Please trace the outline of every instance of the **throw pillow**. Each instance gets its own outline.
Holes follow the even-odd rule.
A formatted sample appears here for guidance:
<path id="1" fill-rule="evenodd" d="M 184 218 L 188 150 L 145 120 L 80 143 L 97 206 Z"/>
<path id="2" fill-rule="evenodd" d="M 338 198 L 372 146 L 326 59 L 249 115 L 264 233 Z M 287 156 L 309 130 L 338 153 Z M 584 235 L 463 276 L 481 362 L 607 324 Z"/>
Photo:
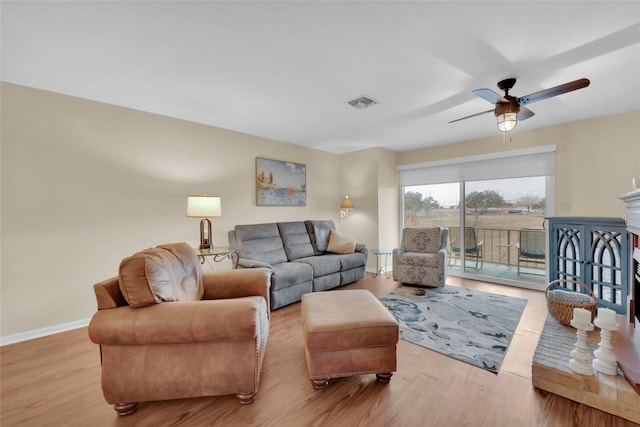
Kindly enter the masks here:
<path id="1" fill-rule="evenodd" d="M 347 254 L 355 252 L 356 243 L 356 239 L 346 234 L 339 232 L 335 230 L 331 230 L 327 250 L 329 252 L 341 254 Z"/>

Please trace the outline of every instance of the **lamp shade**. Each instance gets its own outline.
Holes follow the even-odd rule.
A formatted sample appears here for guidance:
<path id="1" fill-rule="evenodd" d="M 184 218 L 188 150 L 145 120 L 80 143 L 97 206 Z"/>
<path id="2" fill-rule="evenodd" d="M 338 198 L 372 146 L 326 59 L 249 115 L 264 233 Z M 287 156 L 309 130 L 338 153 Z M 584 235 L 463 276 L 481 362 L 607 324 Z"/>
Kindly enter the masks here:
<path id="1" fill-rule="evenodd" d="M 217 217 L 221 216 L 221 198 L 212 196 L 188 196 L 187 201 L 187 217 L 197 217 L 201 218 L 210 217 Z"/>
<path id="2" fill-rule="evenodd" d="M 352 199 L 349 198 L 349 196 L 345 196 L 344 200 L 343 198 L 342 200 L 339 209 L 353 209 L 354 207 L 354 205 Z"/>

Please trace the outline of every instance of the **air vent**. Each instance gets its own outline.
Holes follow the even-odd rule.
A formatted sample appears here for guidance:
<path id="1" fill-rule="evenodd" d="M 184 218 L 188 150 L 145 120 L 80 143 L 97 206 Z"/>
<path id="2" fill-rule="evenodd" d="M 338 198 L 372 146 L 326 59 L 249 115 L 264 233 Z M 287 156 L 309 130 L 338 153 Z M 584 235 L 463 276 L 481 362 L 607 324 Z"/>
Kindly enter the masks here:
<path id="1" fill-rule="evenodd" d="M 364 109 L 372 106 L 378 103 L 377 101 L 370 97 L 366 96 L 362 96 L 360 97 L 347 102 L 349 103 L 348 104 L 357 109 Z"/>

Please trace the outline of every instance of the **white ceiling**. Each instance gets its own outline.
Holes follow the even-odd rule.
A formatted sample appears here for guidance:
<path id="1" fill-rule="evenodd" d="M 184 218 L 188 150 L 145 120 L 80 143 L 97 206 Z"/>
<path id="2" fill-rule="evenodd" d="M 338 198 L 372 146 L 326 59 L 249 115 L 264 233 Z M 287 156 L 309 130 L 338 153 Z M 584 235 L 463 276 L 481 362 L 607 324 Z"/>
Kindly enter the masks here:
<path id="1" fill-rule="evenodd" d="M 519 78 L 511 94 L 520 96 L 583 77 L 591 79 L 590 87 L 528 105 L 537 115 L 517 125 L 516 131 L 640 109 L 640 1 L 577 1 L 373 2 L 258 1 L 254 2 L 100 2 L 21 2 L 1 1 L 1 79 L 10 82 L 155 113 L 338 153 L 374 147 L 403 151 L 499 134 L 492 113 L 449 124 L 450 120 L 493 108 L 488 102 L 473 95 L 471 90 L 484 87 L 500 92 L 495 83 L 507 77 Z M 381 102 L 372 108 L 357 111 L 346 102 L 365 94 Z"/>

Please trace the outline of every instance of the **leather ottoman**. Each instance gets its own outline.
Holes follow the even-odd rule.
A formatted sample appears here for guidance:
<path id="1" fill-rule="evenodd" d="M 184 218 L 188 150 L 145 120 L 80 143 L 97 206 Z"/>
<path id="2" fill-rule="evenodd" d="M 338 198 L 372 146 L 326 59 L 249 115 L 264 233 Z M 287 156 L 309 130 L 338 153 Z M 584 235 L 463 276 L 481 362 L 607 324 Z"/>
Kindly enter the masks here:
<path id="1" fill-rule="evenodd" d="M 379 382 L 388 383 L 396 367 L 396 347 L 399 335 L 397 321 L 369 290 L 342 290 L 303 294 L 301 305 L 306 359 L 309 375 L 315 389 L 325 388 L 331 378 L 344 377 L 363 374 L 375 373 Z"/>

